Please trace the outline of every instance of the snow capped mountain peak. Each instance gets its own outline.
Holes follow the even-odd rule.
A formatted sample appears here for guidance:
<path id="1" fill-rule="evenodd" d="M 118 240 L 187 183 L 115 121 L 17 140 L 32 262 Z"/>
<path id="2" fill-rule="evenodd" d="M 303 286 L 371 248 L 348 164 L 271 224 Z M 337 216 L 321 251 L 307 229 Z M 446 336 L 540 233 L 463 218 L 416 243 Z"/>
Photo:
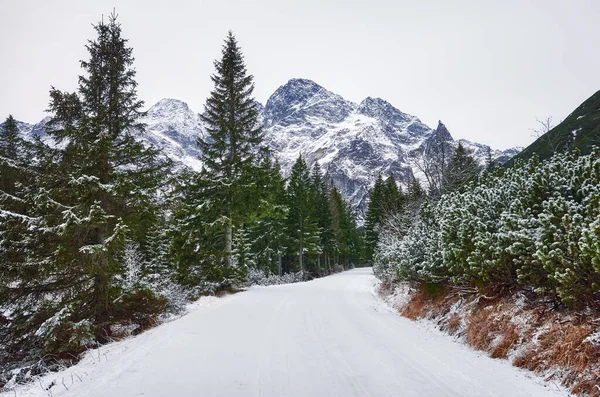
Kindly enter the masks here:
<path id="1" fill-rule="evenodd" d="M 159 101 L 148 110 L 142 120 L 147 126 L 150 131 L 175 131 L 180 134 L 195 138 L 200 135 L 201 127 L 201 123 L 200 116 L 192 111 L 189 107 L 187 103 L 176 99 L 165 98 Z"/>
<path id="2" fill-rule="evenodd" d="M 264 109 L 265 125 L 267 128 L 276 124 L 285 125 L 290 125 L 299 122 L 310 122 L 311 117 L 322 118 L 326 119 L 331 122 L 340 122 L 350 114 L 357 106 L 353 103 L 345 100 L 340 96 L 327 90 L 313 81 L 305 79 L 291 79 L 285 84 L 277 89 L 273 95 L 269 98 Z"/>
<path id="3" fill-rule="evenodd" d="M 201 120 L 199 114 L 193 112 L 189 107 L 187 103 L 180 100 L 168 98 L 164 98 L 151 107 L 146 114 L 141 120 L 147 127 L 143 137 L 148 142 L 162 149 L 163 153 L 177 162 L 185 165 L 194 169 L 199 169 L 201 165 L 198 159 L 199 151 L 196 143 L 198 138 L 203 136 Z"/>
<path id="4" fill-rule="evenodd" d="M 436 129 L 433 133 L 433 134 L 437 140 L 442 141 L 446 141 L 450 142 L 454 140 L 446 126 L 443 124 L 441 120 L 440 120 Z"/>
<path id="5" fill-rule="evenodd" d="M 358 105 L 358 112 L 367 116 L 374 117 L 396 122 L 404 122 L 410 120 L 412 117 L 402 112 L 393 106 L 388 102 L 380 98 L 367 97 Z"/>
<path id="6" fill-rule="evenodd" d="M 417 171 L 410 159 L 410 155 L 434 139 L 439 139 L 455 148 L 458 144 L 441 120 L 435 130 L 422 123 L 417 117 L 404 113 L 382 98 L 367 97 L 359 104 L 348 101 L 311 80 L 294 78 L 278 88 L 268 100 L 264 108 L 258 105 L 259 117 L 264 122 L 265 142 L 275 153 L 285 175 L 289 175 L 292 166 L 300 153 L 311 168 L 317 161 L 360 216 L 365 211 L 369 192 L 378 174 L 393 175 L 401 185 L 411 180 Z M 165 98 L 153 105 L 141 120 L 148 127 L 138 138 L 157 147 L 180 166 L 186 166 L 197 170 L 201 168 L 200 153 L 197 143 L 198 138 L 204 137 L 204 128 L 199 114 L 191 110 L 187 103 L 177 99 Z M 490 149 L 485 145 L 460 140 L 471 151 L 482 165 Z M 45 119 L 36 125 L 24 124 L 20 128 L 25 135 L 44 134 Z M 492 158 L 505 161 L 517 152 L 519 148 L 506 151 L 491 150 Z"/>
<path id="7" fill-rule="evenodd" d="M 187 103 L 177 99 L 167 98 L 163 98 L 151 107 L 147 112 L 147 117 L 154 118 L 171 118 L 175 115 L 180 114 L 184 114 L 192 113 Z"/>

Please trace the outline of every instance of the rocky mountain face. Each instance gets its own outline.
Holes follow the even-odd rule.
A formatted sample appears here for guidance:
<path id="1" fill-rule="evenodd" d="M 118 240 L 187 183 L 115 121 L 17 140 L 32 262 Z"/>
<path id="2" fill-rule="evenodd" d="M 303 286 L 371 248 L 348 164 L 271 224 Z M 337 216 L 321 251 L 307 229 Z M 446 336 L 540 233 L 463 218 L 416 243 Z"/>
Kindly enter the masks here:
<path id="1" fill-rule="evenodd" d="M 454 140 L 447 128 L 440 122 L 435 130 L 422 123 L 417 117 L 401 112 L 383 99 L 368 97 L 358 104 L 349 101 L 310 80 L 302 79 L 292 79 L 275 91 L 261 110 L 265 131 L 265 142 L 275 153 L 286 176 L 300 154 L 311 167 L 317 160 L 322 167 L 360 216 L 365 209 L 369 191 L 379 173 L 386 175 L 392 174 L 401 185 L 405 185 L 412 177 L 422 178 L 414 159 L 432 139 L 444 140 L 451 148 L 457 146 L 459 141 Z M 175 99 L 163 99 L 151 107 L 142 121 L 147 125 L 147 130 L 140 138 L 159 148 L 179 165 L 199 169 L 201 165 L 196 139 L 203 134 L 204 129 L 198 113 L 190 109 L 186 103 Z M 504 162 L 519 152 L 520 147 L 504 151 L 492 150 L 486 145 L 460 140 L 475 156 L 483 164 L 488 155 L 499 162 Z M 44 128 L 47 118 L 35 125 L 20 123 L 21 131 L 27 136 L 38 134 L 45 136 Z"/>

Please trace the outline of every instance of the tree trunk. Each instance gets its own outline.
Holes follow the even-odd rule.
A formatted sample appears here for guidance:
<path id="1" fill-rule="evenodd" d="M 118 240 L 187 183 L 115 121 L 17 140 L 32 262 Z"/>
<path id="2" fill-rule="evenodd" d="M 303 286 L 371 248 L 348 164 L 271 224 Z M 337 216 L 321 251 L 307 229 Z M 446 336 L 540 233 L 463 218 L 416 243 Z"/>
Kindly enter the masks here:
<path id="1" fill-rule="evenodd" d="M 301 216 L 300 219 L 300 225 L 299 232 L 300 230 L 299 243 L 299 257 L 300 271 L 304 272 L 303 261 L 303 231 L 304 233 L 303 220 Z"/>
<path id="2" fill-rule="evenodd" d="M 284 275 L 282 273 L 282 258 L 281 254 L 278 254 L 278 275 L 280 276 Z"/>
<path id="3" fill-rule="evenodd" d="M 225 244 L 226 262 L 228 266 L 231 266 L 233 262 L 232 259 L 232 254 L 233 232 L 231 223 L 230 221 L 226 228 L 225 239 Z"/>
<path id="4" fill-rule="evenodd" d="M 323 275 L 321 273 L 321 254 L 318 254 L 317 257 L 317 264 L 318 272 L 319 276 Z"/>
<path id="5" fill-rule="evenodd" d="M 304 271 L 303 262 L 303 239 L 304 238 L 300 237 L 299 246 L 299 259 L 300 271 Z"/>

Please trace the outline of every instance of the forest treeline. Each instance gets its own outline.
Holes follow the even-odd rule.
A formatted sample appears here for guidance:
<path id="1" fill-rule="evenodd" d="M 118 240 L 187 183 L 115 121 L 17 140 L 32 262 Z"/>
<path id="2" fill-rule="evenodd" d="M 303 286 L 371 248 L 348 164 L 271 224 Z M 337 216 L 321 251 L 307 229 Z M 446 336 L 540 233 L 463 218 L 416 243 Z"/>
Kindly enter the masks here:
<path id="1" fill-rule="evenodd" d="M 143 103 L 138 97 L 133 53 L 114 14 L 94 26 L 96 36 L 86 44 L 89 59 L 82 61 L 77 91 L 65 92 L 52 87 L 48 110 L 52 116 L 45 129 L 53 144 L 47 146 L 38 135 L 33 142 L 20 136 L 17 121 L 10 115 L 0 127 L 0 369 L 37 363 L 51 364 L 74 360 L 85 349 L 149 326 L 160 314 L 180 311 L 186 299 L 246 285 L 250 279 L 304 280 L 337 272 L 361 263 L 362 238 L 348 205 L 317 163 L 310 169 L 300 156 L 285 179 L 276 160 L 263 143 L 252 75 L 248 74 L 238 42 L 230 31 L 211 77 L 214 86 L 201 117 L 207 129 L 204 139 L 198 139 L 203 167 L 200 172 L 176 168 L 163 153 L 137 140 L 146 128 L 141 122 Z"/>

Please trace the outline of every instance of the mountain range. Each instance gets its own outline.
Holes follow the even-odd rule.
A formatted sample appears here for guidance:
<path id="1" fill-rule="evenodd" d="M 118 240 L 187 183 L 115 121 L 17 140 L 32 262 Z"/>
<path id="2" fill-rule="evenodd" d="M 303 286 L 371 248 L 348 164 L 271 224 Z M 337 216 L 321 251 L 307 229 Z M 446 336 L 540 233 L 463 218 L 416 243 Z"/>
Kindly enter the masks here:
<path id="1" fill-rule="evenodd" d="M 416 117 L 402 112 L 383 99 L 368 97 L 358 104 L 347 100 L 310 80 L 304 79 L 291 79 L 272 94 L 264 106 L 260 105 L 260 113 L 265 133 L 265 143 L 274 151 L 285 175 L 289 174 L 291 167 L 300 154 L 311 167 L 316 161 L 333 181 L 360 217 L 364 212 L 369 192 L 378 174 L 393 175 L 401 185 L 405 185 L 413 176 L 420 178 L 419 169 L 412 158 L 433 139 L 441 139 L 452 149 L 460 143 L 472 151 L 476 159 L 483 165 L 489 153 L 492 159 L 502 164 L 518 153 L 522 148 L 514 148 L 502 151 L 490 149 L 487 145 L 461 140 L 454 140 L 445 125 L 440 121 L 436 129 L 430 128 Z M 182 101 L 175 99 L 162 99 L 148 109 L 142 121 L 147 125 L 146 132 L 139 138 L 159 148 L 179 166 L 200 169 L 199 150 L 196 144 L 196 138 L 204 136 L 204 128 L 199 114 Z M 45 135 L 44 127 L 48 117 L 36 124 L 19 123 L 20 130 L 27 138 L 37 134 L 50 143 L 50 138 Z"/>

